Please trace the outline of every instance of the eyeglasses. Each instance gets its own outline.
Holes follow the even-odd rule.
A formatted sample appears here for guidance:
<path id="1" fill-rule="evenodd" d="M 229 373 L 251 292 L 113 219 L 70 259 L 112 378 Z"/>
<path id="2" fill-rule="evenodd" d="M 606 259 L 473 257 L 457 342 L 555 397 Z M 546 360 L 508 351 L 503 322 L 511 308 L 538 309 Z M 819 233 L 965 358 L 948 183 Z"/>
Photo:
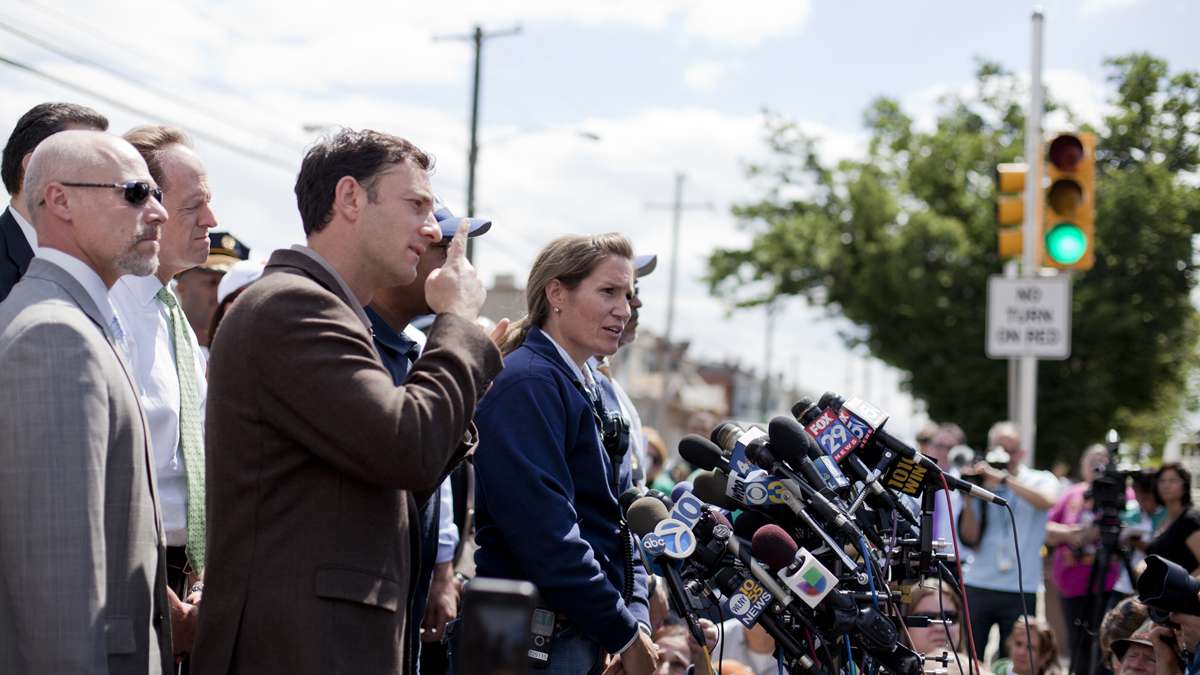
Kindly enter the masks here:
<path id="1" fill-rule="evenodd" d="M 123 190 L 124 199 L 131 204 L 137 206 L 144 204 L 149 197 L 153 196 L 158 202 L 162 204 L 163 192 L 159 187 L 152 187 L 148 181 L 128 181 L 123 183 L 61 182 L 64 186 L 118 189 Z"/>

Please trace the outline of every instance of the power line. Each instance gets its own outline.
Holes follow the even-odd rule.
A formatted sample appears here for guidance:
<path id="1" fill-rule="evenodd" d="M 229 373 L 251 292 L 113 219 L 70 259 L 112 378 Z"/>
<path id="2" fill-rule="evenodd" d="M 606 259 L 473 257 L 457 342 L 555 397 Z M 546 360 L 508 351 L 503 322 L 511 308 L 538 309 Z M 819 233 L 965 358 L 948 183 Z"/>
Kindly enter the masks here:
<path id="1" fill-rule="evenodd" d="M 156 96 L 186 107 L 195 109 L 217 121 L 244 132 L 264 134 L 270 137 L 277 143 L 290 148 L 296 142 L 263 131 L 244 128 L 226 118 L 219 112 L 200 103 L 179 96 L 144 80 L 132 76 L 117 69 L 84 56 L 67 51 L 57 45 L 0 20 L 1 29 L 57 55 L 79 64 L 95 68 L 143 89 Z"/>
<path id="2" fill-rule="evenodd" d="M 205 141 L 275 168 L 286 171 L 290 174 L 295 172 L 297 166 L 279 158 L 226 140 L 218 136 L 179 122 L 171 120 L 57 76 L 45 72 L 27 64 L 0 55 L 0 63 L 29 73 L 58 85 L 101 101 L 107 104 L 133 114 L 188 129 L 196 137 Z"/>

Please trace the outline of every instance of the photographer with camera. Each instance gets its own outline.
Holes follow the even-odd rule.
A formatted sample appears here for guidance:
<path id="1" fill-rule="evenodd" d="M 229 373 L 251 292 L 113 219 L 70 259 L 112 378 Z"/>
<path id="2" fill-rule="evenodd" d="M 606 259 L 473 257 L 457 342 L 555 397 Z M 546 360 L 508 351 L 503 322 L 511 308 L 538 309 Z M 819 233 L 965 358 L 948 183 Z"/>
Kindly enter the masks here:
<path id="1" fill-rule="evenodd" d="M 504 369 L 476 410 L 480 441 L 476 456 L 476 571 L 481 576 L 528 580 L 536 586 L 541 602 L 542 650 L 538 666 L 545 675 L 579 675 L 606 672 L 648 675 L 658 666 L 658 652 L 651 638 L 645 571 L 634 563 L 632 538 L 624 528 L 618 498 L 632 483 L 630 472 L 620 470 L 626 446 L 612 428 L 614 411 L 606 408 L 588 361 L 592 356 L 614 354 L 631 312 L 634 278 L 632 247 L 623 235 L 613 233 L 589 236 L 563 236 L 541 250 L 530 272 L 526 288 L 527 316 L 510 326 L 502 342 Z"/>
<path id="2" fill-rule="evenodd" d="M 994 424 L 988 434 L 989 458 L 1007 454 L 1007 462 L 998 467 L 981 461 L 962 474 L 978 476 L 984 487 L 1010 502 L 1021 555 L 1018 561 L 1008 514 L 1003 507 L 970 499 L 964 506 L 959 519 L 960 537 L 966 544 L 988 555 L 976 555 L 969 565 L 964 565 L 964 581 L 971 613 L 971 629 L 976 638 L 977 657 L 982 659 L 987 635 L 993 625 L 998 625 L 1000 632 L 999 656 L 1007 655 L 1007 639 L 1022 612 L 1022 590 L 1026 611 L 1034 611 L 1042 570 L 1040 550 L 1044 542 L 1049 509 L 1055 505 L 1059 481 L 1051 473 L 1022 465 L 1026 452 L 1021 446 L 1017 427 L 1011 422 L 1005 421 Z"/>
<path id="3" fill-rule="evenodd" d="M 1099 573 L 1104 579 L 1097 579 L 1096 567 L 1101 535 L 1099 524 L 1103 518 L 1097 516 L 1098 511 L 1106 509 L 1112 517 L 1111 526 L 1119 528 L 1119 515 L 1124 509 L 1128 497 L 1124 493 L 1124 476 L 1120 476 L 1120 483 L 1112 485 L 1110 490 L 1095 489 L 1094 482 L 1110 461 L 1109 452 L 1101 443 L 1088 447 L 1080 460 L 1080 482 L 1068 488 L 1049 513 L 1045 543 L 1053 549 L 1051 579 L 1060 593 L 1062 610 L 1068 629 L 1068 646 L 1072 659 L 1072 671 L 1086 675 L 1091 672 L 1092 634 L 1097 627 L 1099 612 L 1113 587 L 1119 575 L 1120 560 L 1117 555 L 1104 556 L 1110 563 Z M 1097 589 L 1103 594 L 1099 599 L 1092 595 Z M 1098 503 L 1098 495 L 1110 498 Z"/>
<path id="4" fill-rule="evenodd" d="M 1158 555 L 1180 565 L 1194 577 L 1200 574 L 1200 512 L 1192 507 L 1190 472 L 1177 462 L 1164 464 L 1155 475 L 1155 493 L 1158 501 L 1166 507 L 1166 516 L 1146 550 L 1147 555 Z"/>

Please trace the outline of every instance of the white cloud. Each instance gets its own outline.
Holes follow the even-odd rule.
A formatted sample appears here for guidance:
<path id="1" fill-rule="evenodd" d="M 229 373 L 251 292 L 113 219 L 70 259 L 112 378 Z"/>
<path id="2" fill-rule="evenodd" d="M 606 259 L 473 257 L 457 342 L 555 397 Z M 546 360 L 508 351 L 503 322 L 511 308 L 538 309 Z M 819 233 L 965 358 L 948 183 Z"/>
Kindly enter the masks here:
<path id="1" fill-rule="evenodd" d="M 708 91 L 714 90 L 727 70 L 727 66 L 723 64 L 714 62 L 704 62 L 691 65 L 685 70 L 684 80 L 688 87 L 695 90 Z"/>
<path id="2" fill-rule="evenodd" d="M 1127 9 L 1136 5 L 1138 0 L 1082 0 L 1080 7 L 1080 11 L 1084 14 L 1096 14 Z"/>
<path id="3" fill-rule="evenodd" d="M 1078 71 L 1067 69 L 1050 69 L 1043 72 L 1043 86 L 1056 101 L 1070 109 L 1077 123 L 1086 123 L 1100 127 L 1105 116 L 1111 112 L 1111 106 L 1105 101 L 1111 89 L 1102 82 L 1094 81 Z M 961 98 L 968 101 L 976 99 L 976 84 L 969 82 L 935 84 L 905 96 L 901 100 L 904 111 L 912 117 L 917 128 L 924 131 L 930 131 L 934 128 L 938 114 L 944 109 L 942 101 L 948 98 Z M 1066 128 L 1070 123 L 1064 111 L 1060 111 L 1047 116 L 1043 121 L 1043 128 L 1050 130 Z M 1018 73 L 1016 77 L 1023 91 L 1028 92 L 1029 73 Z M 1023 94 L 1022 105 L 1028 105 L 1028 94 Z"/>
<path id="4" fill-rule="evenodd" d="M 766 39 L 780 36 L 798 29 L 808 17 L 811 7 L 809 0 L 743 0 L 739 3 L 726 0 L 701 0 L 690 4 L 686 15 L 685 26 L 689 31 L 708 39 L 740 46 L 750 46 Z"/>

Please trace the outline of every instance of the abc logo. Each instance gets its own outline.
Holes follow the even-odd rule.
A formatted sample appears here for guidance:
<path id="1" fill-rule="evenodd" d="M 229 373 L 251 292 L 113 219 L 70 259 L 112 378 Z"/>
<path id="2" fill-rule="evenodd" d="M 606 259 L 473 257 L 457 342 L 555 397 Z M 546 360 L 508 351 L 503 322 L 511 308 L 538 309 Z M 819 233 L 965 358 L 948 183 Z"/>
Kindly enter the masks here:
<path id="1" fill-rule="evenodd" d="M 643 538 L 642 545 L 645 552 L 652 557 L 656 557 L 662 554 L 665 549 L 665 542 L 663 538 L 653 532 L 649 532 Z"/>
<path id="2" fill-rule="evenodd" d="M 746 614 L 751 609 L 752 603 L 750 599 L 745 595 L 741 593 L 736 593 L 729 598 L 729 608 L 735 615 L 742 616 Z"/>
<path id="3" fill-rule="evenodd" d="M 671 558 L 682 559 L 689 557 L 696 549 L 697 541 L 688 524 L 672 518 L 668 518 L 658 523 L 653 533 L 662 539 L 664 543 L 663 553 Z"/>

